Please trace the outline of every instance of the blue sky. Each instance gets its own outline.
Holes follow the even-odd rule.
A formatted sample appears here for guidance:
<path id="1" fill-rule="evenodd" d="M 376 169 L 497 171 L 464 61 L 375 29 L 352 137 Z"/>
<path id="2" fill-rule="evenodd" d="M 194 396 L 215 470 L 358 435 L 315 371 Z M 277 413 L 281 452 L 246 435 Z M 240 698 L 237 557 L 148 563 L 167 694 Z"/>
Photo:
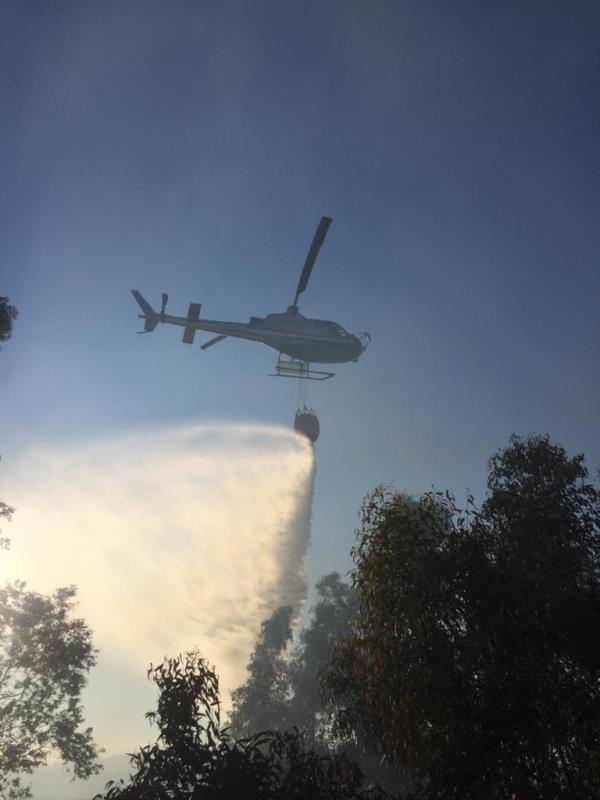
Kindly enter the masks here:
<path id="1" fill-rule="evenodd" d="M 284 309 L 291 301 L 311 237 L 322 214 L 334 220 L 300 307 L 305 315 L 336 320 L 351 331 L 369 330 L 373 341 L 358 365 L 341 365 L 334 380 L 310 387 L 310 398 L 321 420 L 309 580 L 333 569 L 347 570 L 361 496 L 381 481 L 415 493 L 435 487 L 482 493 L 486 461 L 511 433 L 547 432 L 571 451 L 585 451 L 592 466 L 600 460 L 599 289 L 600 211 L 600 9 L 595 2 L 229 2 L 119 2 L 0 3 L 0 215 L 0 294 L 8 295 L 21 311 L 12 340 L 2 350 L 1 450 L 4 470 L 31 444 L 73 442 L 146 425 L 161 426 L 193 419 L 292 424 L 298 392 L 293 382 L 269 378 L 276 354 L 261 346 L 230 340 L 206 352 L 180 344 L 180 331 L 161 327 L 153 336 L 138 337 L 137 308 L 128 290 L 138 288 L 154 303 L 168 290 L 170 313 L 184 314 L 190 301 L 200 302 L 207 318 L 237 320 Z"/>

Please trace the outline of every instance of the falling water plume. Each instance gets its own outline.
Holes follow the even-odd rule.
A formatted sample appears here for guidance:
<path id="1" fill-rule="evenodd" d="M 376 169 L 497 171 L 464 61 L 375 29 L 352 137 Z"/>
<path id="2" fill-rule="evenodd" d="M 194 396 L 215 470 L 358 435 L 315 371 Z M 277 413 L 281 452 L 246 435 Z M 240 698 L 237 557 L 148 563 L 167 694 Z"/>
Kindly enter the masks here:
<path id="1" fill-rule="evenodd" d="M 29 452 L 4 491 L 18 510 L 11 527 L 12 552 L 3 556 L 3 570 L 26 580 L 35 591 L 49 591 L 59 585 L 77 584 L 80 603 L 79 612 L 89 623 L 102 654 L 116 655 L 141 674 L 148 663 L 196 646 L 219 669 L 224 694 L 240 683 L 262 621 L 282 604 L 300 605 L 306 593 L 305 560 L 309 539 L 315 460 L 310 443 L 286 429 L 271 426 L 220 424 L 215 423 L 129 433 L 60 449 L 39 449 Z"/>

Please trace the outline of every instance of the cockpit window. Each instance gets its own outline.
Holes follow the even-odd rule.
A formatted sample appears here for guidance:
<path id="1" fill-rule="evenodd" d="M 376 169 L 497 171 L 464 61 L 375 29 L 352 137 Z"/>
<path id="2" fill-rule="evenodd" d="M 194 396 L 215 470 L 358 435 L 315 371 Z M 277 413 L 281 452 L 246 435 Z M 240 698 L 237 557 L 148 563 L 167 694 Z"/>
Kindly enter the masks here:
<path id="1" fill-rule="evenodd" d="M 336 323 L 332 322 L 327 322 L 326 325 L 329 333 L 342 337 L 346 337 L 347 333 L 341 326 Z"/>

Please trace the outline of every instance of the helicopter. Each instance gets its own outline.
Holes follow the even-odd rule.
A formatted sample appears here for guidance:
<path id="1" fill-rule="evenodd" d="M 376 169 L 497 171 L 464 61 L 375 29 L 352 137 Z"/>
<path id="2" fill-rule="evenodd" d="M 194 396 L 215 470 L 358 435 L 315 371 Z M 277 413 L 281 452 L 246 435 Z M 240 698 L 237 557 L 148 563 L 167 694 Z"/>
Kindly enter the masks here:
<path id="1" fill-rule="evenodd" d="M 279 353 L 273 376 L 325 381 L 336 373 L 311 368 L 311 364 L 338 364 L 352 361 L 356 362 L 365 350 L 370 340 L 369 333 L 350 334 L 341 325 L 331 321 L 307 318 L 301 315 L 297 304 L 299 297 L 306 288 L 318 254 L 333 219 L 323 216 L 320 221 L 307 255 L 292 304 L 282 313 L 273 313 L 263 317 L 251 316 L 249 323 L 205 320 L 200 318 L 201 305 L 190 302 L 187 317 L 172 316 L 165 313 L 169 295 L 163 292 L 160 312 L 156 312 L 138 290 L 130 290 L 142 311 L 138 317 L 144 320 L 144 333 L 153 331 L 159 323 L 184 327 L 182 342 L 192 344 L 198 330 L 217 334 L 200 347 L 205 350 L 230 337 L 240 338 L 265 344 Z"/>

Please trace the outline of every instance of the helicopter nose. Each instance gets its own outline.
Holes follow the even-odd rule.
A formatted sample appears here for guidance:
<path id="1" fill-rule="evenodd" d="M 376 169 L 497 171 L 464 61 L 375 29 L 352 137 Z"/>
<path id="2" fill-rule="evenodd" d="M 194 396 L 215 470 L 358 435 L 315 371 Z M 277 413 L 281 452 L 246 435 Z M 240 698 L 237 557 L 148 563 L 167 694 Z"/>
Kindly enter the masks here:
<path id="1" fill-rule="evenodd" d="M 371 340 L 371 335 L 366 332 L 356 335 L 361 345 L 363 353 L 365 351 Z"/>
<path id="2" fill-rule="evenodd" d="M 353 343 L 354 355 L 353 360 L 357 361 L 360 356 L 362 355 L 371 339 L 370 335 L 365 332 L 358 334 L 354 334 L 352 337 Z"/>

